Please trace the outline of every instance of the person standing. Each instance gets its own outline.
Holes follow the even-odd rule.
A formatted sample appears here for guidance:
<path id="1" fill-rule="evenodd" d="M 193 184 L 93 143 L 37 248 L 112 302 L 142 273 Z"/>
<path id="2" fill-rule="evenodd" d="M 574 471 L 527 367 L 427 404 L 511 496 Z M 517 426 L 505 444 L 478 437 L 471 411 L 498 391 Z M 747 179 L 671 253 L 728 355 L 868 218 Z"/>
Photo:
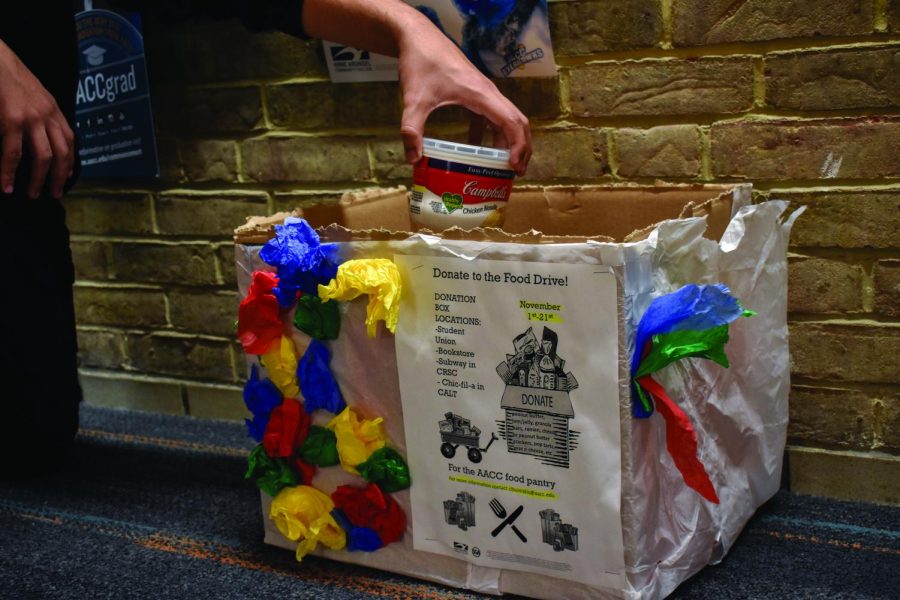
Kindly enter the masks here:
<path id="1" fill-rule="evenodd" d="M 4 334 L 0 349 L 0 476 L 30 474 L 59 466 L 78 429 L 78 407 L 82 397 L 77 371 L 77 350 L 73 295 L 74 271 L 62 198 L 75 181 L 79 171 L 73 131 L 78 66 L 73 4 L 59 0 L 47 3 L 15 2 L 5 5 L 0 23 L 0 207 L 4 228 L 0 243 L 7 273 L 0 280 L 0 330 Z M 509 146 L 511 166 L 522 175 L 532 154 L 529 121 L 424 15 L 400 0 L 290 0 L 224 1 L 196 0 L 168 7 L 176 13 L 239 17 L 250 30 L 281 30 L 296 36 L 326 39 L 398 57 L 403 106 L 400 132 L 407 162 L 414 163 L 421 157 L 425 121 L 433 110 L 443 105 L 460 104 L 493 125 L 496 145 Z M 147 3 L 147 10 L 158 10 L 167 3 Z M 132 9 L 142 4 L 124 0 L 123 8 Z"/>
<path id="2" fill-rule="evenodd" d="M 0 474 L 21 475 L 58 465 L 78 427 L 78 404 L 82 398 L 77 373 L 77 351 L 72 290 L 74 271 L 61 198 L 74 181 L 78 170 L 73 129 L 77 75 L 77 48 L 72 10 L 68 2 L 14 2 L 4 7 L 0 24 L 0 207 L 3 229 L 0 247 L 6 274 L 0 278 L 0 331 L 4 332 L 0 348 L 0 424 Z"/>

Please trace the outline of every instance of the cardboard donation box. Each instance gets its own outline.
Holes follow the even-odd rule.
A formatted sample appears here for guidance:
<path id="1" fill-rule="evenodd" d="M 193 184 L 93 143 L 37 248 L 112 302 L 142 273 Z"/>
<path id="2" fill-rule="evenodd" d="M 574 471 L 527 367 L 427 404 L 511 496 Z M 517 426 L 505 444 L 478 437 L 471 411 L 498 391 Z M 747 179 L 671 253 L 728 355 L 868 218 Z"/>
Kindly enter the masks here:
<path id="1" fill-rule="evenodd" d="M 259 475 L 267 543 L 336 559 L 491 594 L 511 593 L 536 598 L 660 598 L 706 565 L 722 559 L 753 512 L 778 490 L 788 417 L 789 364 L 786 325 L 787 245 L 792 219 L 783 200 L 751 204 L 749 185 L 729 186 L 520 187 L 512 193 L 503 230 L 412 231 L 405 188 L 348 193 L 338 205 L 312 206 L 288 215 L 253 218 L 236 230 L 236 258 L 243 311 L 266 280 L 279 305 L 270 344 L 260 344 L 258 333 L 238 330 L 253 370 L 245 396 L 256 419 L 247 423 L 269 454 L 255 456 L 276 471 L 297 473 L 272 488 L 273 477 Z M 307 440 L 273 455 L 272 431 L 287 421 L 288 399 L 262 424 L 258 390 L 269 378 L 278 386 L 277 401 L 294 396 L 306 410 L 300 425 Z M 286 261 L 298 249 L 315 248 L 319 282 L 311 286 Z M 316 311 L 332 310 L 341 323 L 327 335 L 300 325 L 313 303 Z M 407 484 L 389 483 L 390 471 L 406 460 Z M 375 467 L 371 457 L 390 451 L 394 467 Z M 317 495 L 318 513 L 312 500 L 291 500 L 294 488 Z M 309 376 L 313 358 L 327 367 L 328 376 Z M 396 516 L 393 533 L 375 512 Z M 326 452 L 307 439 L 334 439 Z M 362 286 L 359 299 L 343 294 L 350 285 Z M 366 507 L 347 498 L 366 495 Z"/>

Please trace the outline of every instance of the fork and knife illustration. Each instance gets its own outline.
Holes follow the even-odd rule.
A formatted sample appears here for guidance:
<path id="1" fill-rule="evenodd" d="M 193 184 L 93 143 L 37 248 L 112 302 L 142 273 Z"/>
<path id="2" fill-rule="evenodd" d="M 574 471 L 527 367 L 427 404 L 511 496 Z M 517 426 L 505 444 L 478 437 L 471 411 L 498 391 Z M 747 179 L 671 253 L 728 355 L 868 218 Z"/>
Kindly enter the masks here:
<path id="1" fill-rule="evenodd" d="M 523 533 L 515 526 L 514 522 L 520 516 L 524 509 L 523 504 L 508 514 L 504 506 L 495 498 L 488 503 L 491 509 L 497 517 L 503 519 L 499 525 L 491 532 L 492 537 L 497 537 L 508 525 L 523 543 L 527 543 L 527 539 Z"/>

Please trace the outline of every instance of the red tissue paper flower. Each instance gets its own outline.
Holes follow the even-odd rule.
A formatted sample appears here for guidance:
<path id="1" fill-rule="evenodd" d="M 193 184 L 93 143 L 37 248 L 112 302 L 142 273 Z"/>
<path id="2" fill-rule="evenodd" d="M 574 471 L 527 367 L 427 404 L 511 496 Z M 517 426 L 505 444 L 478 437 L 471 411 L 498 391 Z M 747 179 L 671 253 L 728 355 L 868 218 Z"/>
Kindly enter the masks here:
<path id="1" fill-rule="evenodd" d="M 332 499 L 336 507 L 342 510 L 354 526 L 370 528 L 377 532 L 380 538 L 385 545 L 398 541 L 404 534 L 406 527 L 406 517 L 399 505 L 392 497 L 384 494 L 376 484 L 370 483 L 364 489 L 346 485 L 339 486 L 332 494 Z"/>
<path id="2" fill-rule="evenodd" d="M 240 303 L 238 318 L 238 337 L 246 353 L 254 355 L 261 355 L 270 350 L 273 345 L 280 340 L 284 327 L 280 314 L 280 306 L 272 290 L 278 283 L 278 277 L 272 272 L 255 271 L 252 276 L 252 282 L 247 295 Z"/>
<path id="3" fill-rule="evenodd" d="M 285 398 L 281 405 L 275 408 L 271 414 L 262 442 L 267 454 L 272 458 L 281 457 L 285 458 L 291 457 L 307 437 L 311 421 L 298 400 L 291 398 Z"/>

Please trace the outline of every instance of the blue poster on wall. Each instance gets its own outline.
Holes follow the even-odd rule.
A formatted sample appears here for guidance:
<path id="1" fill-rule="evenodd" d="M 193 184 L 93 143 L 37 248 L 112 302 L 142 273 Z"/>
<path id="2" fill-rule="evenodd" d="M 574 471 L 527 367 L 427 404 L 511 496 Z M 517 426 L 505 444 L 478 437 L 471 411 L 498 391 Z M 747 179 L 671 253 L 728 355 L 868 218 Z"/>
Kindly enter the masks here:
<path id="1" fill-rule="evenodd" d="M 76 101 L 76 131 L 80 141 L 79 156 L 83 178 L 126 178 L 143 179 L 159 177 L 159 171 L 140 19 L 137 13 L 123 15 L 105 10 L 86 10 L 75 15 L 79 49 L 80 71 Z"/>

